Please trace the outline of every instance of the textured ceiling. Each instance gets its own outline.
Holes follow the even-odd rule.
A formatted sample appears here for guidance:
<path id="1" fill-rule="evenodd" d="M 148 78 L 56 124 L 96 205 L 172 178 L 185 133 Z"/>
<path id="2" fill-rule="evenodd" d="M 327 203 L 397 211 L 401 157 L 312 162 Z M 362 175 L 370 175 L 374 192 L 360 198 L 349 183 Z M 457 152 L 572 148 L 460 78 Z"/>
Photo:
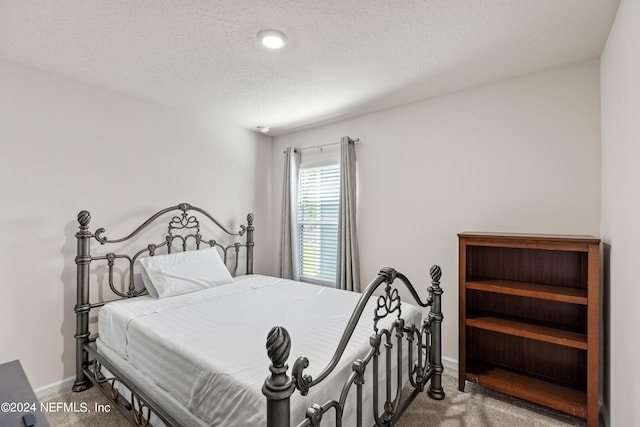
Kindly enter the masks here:
<path id="1" fill-rule="evenodd" d="M 369 112 L 465 88 L 600 56 L 620 0 L 217 0 L 0 0 L 0 58 L 56 73 L 166 105 L 204 110 L 214 117 L 251 129 L 263 124 L 271 126 L 273 135 L 320 123 Z M 282 52 L 268 52 L 260 47 L 255 34 L 270 27 L 287 33 L 290 41 Z"/>

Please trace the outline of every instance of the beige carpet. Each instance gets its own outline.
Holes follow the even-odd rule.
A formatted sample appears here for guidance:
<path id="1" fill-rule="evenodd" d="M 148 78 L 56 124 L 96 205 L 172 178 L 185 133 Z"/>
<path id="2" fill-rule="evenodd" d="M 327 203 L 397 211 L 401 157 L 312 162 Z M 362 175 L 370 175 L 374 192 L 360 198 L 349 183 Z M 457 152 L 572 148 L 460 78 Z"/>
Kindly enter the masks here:
<path id="1" fill-rule="evenodd" d="M 586 426 L 585 420 L 509 396 L 489 390 L 468 382 L 464 393 L 457 391 L 457 373 L 446 369 L 443 378 L 443 387 L 445 391 L 445 399 L 440 401 L 431 400 L 424 392 L 418 396 L 402 417 L 396 427 L 425 427 L 429 426 L 446 427 L 547 427 Z"/>
<path id="2" fill-rule="evenodd" d="M 457 390 L 457 379 L 449 369 L 442 378 L 446 396 L 442 401 L 431 400 L 424 393 L 418 396 L 397 425 L 399 427 L 516 427 L 542 427 L 585 426 L 584 421 L 578 418 L 478 387 L 468 383 L 466 392 L 462 393 Z M 44 401 L 74 403 L 78 405 L 84 402 L 90 411 L 85 413 L 62 412 L 45 414 L 52 427 L 86 426 L 97 427 L 112 427 L 127 426 L 127 422 L 114 407 L 109 413 L 94 413 L 95 404 L 109 405 L 99 390 L 93 388 L 83 393 L 63 392 L 49 397 Z"/>
<path id="3" fill-rule="evenodd" d="M 74 404 L 78 410 L 72 411 L 49 412 L 45 415 L 51 427 L 89 426 L 94 427 L 117 427 L 129 425 L 125 418 L 121 415 L 117 408 L 113 407 L 107 400 L 98 388 L 94 387 L 82 393 L 75 393 L 69 390 L 49 396 L 42 401 L 47 402 Z M 102 408 L 110 410 L 108 412 L 95 412 L 96 405 L 104 405 Z M 82 412 L 82 404 L 86 404 L 88 411 Z"/>

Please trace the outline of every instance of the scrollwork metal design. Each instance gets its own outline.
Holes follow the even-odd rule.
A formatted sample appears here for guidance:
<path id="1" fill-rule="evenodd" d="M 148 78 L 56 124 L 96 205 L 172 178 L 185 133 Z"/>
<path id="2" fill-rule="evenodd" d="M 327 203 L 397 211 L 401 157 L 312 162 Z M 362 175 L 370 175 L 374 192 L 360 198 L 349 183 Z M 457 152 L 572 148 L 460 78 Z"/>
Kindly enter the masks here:
<path id="1" fill-rule="evenodd" d="M 106 244 L 108 241 L 109 240 L 108 237 L 102 235 L 105 231 L 105 229 L 104 228 L 100 228 L 95 231 L 94 236 L 97 241 L 102 244 Z"/>
<path id="2" fill-rule="evenodd" d="M 387 285 L 385 291 L 384 295 L 380 295 L 377 300 L 377 304 L 374 317 L 374 331 L 378 333 L 378 322 L 392 313 L 398 311 L 397 315 L 399 319 L 401 315 L 401 299 L 397 289 Z"/>
<path id="3" fill-rule="evenodd" d="M 116 388 L 116 383 L 117 379 L 113 377 L 109 378 L 107 378 L 104 382 L 108 382 L 110 389 L 110 396 L 112 400 L 116 401 L 120 397 L 120 393 L 117 387 Z M 128 409 L 130 409 L 130 406 L 124 406 Z"/>
<path id="4" fill-rule="evenodd" d="M 175 230 L 191 230 L 195 229 L 199 233 L 200 225 L 198 219 L 194 215 L 190 215 L 186 212 L 184 212 L 180 215 L 173 216 L 169 223 L 168 230 L 169 235 L 172 235 Z"/>
<path id="5" fill-rule="evenodd" d="M 142 427 L 146 427 L 150 426 L 150 422 L 151 408 L 136 394 L 132 392 L 132 409 L 134 420 L 138 426 Z"/>
<path id="6" fill-rule="evenodd" d="M 292 370 L 292 376 L 295 387 L 299 390 L 302 395 L 305 396 L 308 394 L 309 389 L 313 384 L 313 378 L 309 375 L 303 373 L 304 369 L 306 369 L 309 365 L 309 360 L 305 357 L 299 357 L 294 363 Z"/>
<path id="7" fill-rule="evenodd" d="M 144 222 L 128 235 L 122 238 L 114 239 L 110 239 L 103 235 L 106 229 L 102 228 L 97 229 L 93 236 L 100 244 L 113 243 L 117 243 L 126 241 L 134 237 L 160 217 L 172 211 L 181 210 L 183 214 L 173 217 L 178 219 L 176 225 L 182 223 L 182 218 L 186 216 L 187 224 L 190 220 L 187 211 L 199 212 L 213 222 L 219 228 L 227 234 L 233 236 L 242 236 L 245 230 L 252 228 L 253 214 L 248 214 L 252 217 L 247 226 L 241 226 L 241 232 L 237 233 L 233 233 L 226 228 L 210 214 L 206 211 L 202 209 L 187 203 L 182 203 L 162 210 L 153 215 Z M 81 225 L 90 221 L 91 217 L 88 211 L 81 211 L 78 216 L 78 220 Z"/>
<path id="8" fill-rule="evenodd" d="M 125 255 L 118 255 L 114 253 L 108 253 L 103 257 L 96 257 L 95 260 L 106 259 L 108 268 L 108 280 L 109 286 L 112 292 L 122 298 L 132 298 L 141 295 L 144 291 L 144 289 L 136 290 L 132 272 L 133 263 L 138 254 L 135 255 L 133 259 Z M 128 262 L 130 271 L 128 289 L 126 292 L 120 292 L 116 287 L 114 281 L 114 268 L 116 259 L 126 259 Z M 155 244 L 153 249 L 154 251 L 155 249 Z M 151 252 L 152 249 L 148 248 Z"/>
<path id="9" fill-rule="evenodd" d="M 144 398 L 121 379 L 115 376 L 105 377 L 102 373 L 102 363 L 96 358 L 90 362 L 91 369 L 86 369 L 85 372 L 90 380 L 96 385 L 111 402 L 122 409 L 129 420 L 133 421 L 138 427 L 150 427 L 150 423 L 151 417 L 154 412 L 153 406 L 149 404 Z M 120 390 L 121 388 L 126 390 L 132 398 L 128 401 Z"/>

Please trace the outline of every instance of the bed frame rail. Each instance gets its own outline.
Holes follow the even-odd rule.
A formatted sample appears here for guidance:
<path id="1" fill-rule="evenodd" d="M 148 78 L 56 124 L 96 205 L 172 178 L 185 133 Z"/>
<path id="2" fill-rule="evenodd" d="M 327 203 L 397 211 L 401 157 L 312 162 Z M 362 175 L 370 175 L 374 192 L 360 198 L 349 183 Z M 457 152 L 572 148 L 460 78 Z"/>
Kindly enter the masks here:
<path id="1" fill-rule="evenodd" d="M 271 375 L 264 381 L 263 392 L 267 399 L 267 427 L 290 427 L 290 398 L 297 389 L 304 397 L 310 389 L 324 380 L 336 367 L 370 298 L 379 287 L 385 284 L 384 293 L 378 297 L 374 318 L 374 332 L 370 339 L 371 348 L 364 358 L 353 361 L 351 375 L 344 384 L 340 398 L 322 404 L 314 404 L 307 409 L 305 418 L 297 427 L 320 426 L 324 415 L 331 410 L 335 410 L 335 426 L 340 427 L 348 393 L 355 384 L 356 391 L 356 425 L 361 427 L 363 406 L 362 397 L 365 369 L 372 368 L 373 408 L 375 425 L 381 427 L 391 427 L 417 395 L 429 383 L 427 393 L 432 399 L 443 400 L 445 395 L 442 385 L 443 366 L 441 359 L 441 324 L 443 317 L 441 310 L 441 296 L 443 292 L 440 287 L 441 269 L 435 264 L 430 271 L 432 281 L 428 291 L 428 300 L 423 302 L 413 286 L 405 276 L 391 268 L 384 268 L 363 293 L 347 325 L 336 350 L 328 365 L 314 378 L 304 373 L 310 362 L 306 357 L 299 357 L 293 365 L 291 377 L 287 375 L 291 339 L 286 329 L 279 326 L 272 328 L 267 337 L 266 349 L 271 363 L 270 367 Z M 408 289 L 416 303 L 422 307 L 431 307 L 422 325 L 406 324 L 401 317 L 401 301 L 397 288 L 391 287 L 395 279 L 399 279 Z M 381 353 L 385 355 L 385 401 L 383 414 L 378 414 L 378 378 Z M 407 368 L 408 378 L 413 389 L 409 396 L 401 398 L 404 381 L 402 364 L 404 340 L 407 344 L 408 358 Z M 397 348 L 396 394 L 392 397 L 392 383 L 394 375 L 392 371 L 392 350 L 395 336 Z M 389 329 L 380 328 L 378 321 L 397 312 L 397 317 Z"/>

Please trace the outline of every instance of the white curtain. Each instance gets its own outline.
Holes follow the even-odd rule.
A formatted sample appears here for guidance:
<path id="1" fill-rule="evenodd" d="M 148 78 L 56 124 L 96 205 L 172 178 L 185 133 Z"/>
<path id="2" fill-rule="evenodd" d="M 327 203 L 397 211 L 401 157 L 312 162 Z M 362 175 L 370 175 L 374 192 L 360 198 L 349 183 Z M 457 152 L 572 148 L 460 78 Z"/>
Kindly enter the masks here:
<path id="1" fill-rule="evenodd" d="M 336 288 L 361 292 L 360 281 L 359 257 L 357 236 L 356 217 L 356 159 L 354 143 L 349 137 L 342 137 L 340 144 L 340 197 L 339 208 L 337 278 Z"/>
<path id="2" fill-rule="evenodd" d="M 298 174 L 300 162 L 300 152 L 291 147 L 286 147 L 285 154 L 282 199 L 281 241 L 280 250 L 280 260 L 279 273 L 280 277 L 288 279 L 299 280 L 299 250 L 298 246 L 296 212 L 297 208 L 297 198 Z"/>

